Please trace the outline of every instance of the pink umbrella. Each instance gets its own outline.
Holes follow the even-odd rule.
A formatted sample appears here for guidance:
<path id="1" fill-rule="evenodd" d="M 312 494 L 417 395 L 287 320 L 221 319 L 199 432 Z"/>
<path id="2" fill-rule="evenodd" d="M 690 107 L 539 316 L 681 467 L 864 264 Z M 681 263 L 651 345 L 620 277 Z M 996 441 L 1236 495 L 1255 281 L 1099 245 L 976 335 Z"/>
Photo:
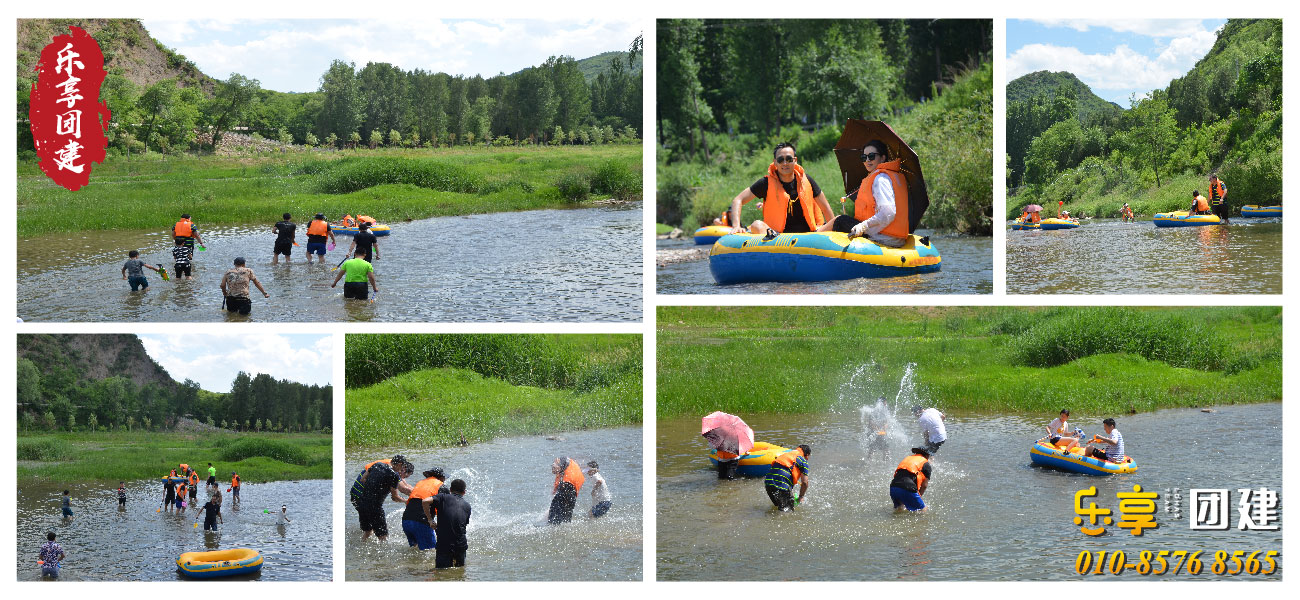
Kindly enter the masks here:
<path id="1" fill-rule="evenodd" d="M 702 434 L 713 448 L 723 452 L 727 452 L 741 456 L 753 448 L 754 442 L 753 431 L 740 417 L 719 411 L 710 414 L 702 418 Z"/>
<path id="2" fill-rule="evenodd" d="M 1043 210 L 1042 206 L 1035 204 L 1028 204 L 1024 210 L 1028 212 L 1038 212 Z"/>

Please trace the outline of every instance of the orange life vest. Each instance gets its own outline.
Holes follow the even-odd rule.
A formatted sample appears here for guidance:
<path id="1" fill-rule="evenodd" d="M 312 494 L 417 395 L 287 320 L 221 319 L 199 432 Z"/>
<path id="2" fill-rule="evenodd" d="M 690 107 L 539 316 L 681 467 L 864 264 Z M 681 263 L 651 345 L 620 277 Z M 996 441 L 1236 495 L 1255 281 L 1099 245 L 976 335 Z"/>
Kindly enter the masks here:
<path id="1" fill-rule="evenodd" d="M 739 455 L 727 452 L 721 450 L 717 450 L 716 453 L 718 460 L 730 460 L 739 458 Z"/>
<path id="2" fill-rule="evenodd" d="M 580 490 L 585 480 L 582 470 L 576 461 L 569 459 L 566 468 L 561 473 L 557 475 L 553 487 L 553 493 L 557 490 L 561 482 L 568 482 L 573 485 L 575 491 Z"/>
<path id="3" fill-rule="evenodd" d="M 902 460 L 896 469 L 908 471 L 917 477 L 917 485 L 918 495 L 925 484 L 927 479 L 922 470 L 928 459 L 918 454 L 913 454 Z"/>
<path id="4" fill-rule="evenodd" d="M 342 221 L 342 225 L 346 227 L 351 227 L 356 225 L 356 222 L 352 216 L 349 214 L 344 217 Z"/>
<path id="5" fill-rule="evenodd" d="M 188 219 L 182 219 L 176 223 L 173 229 L 174 236 L 179 237 L 192 237 L 193 232 L 192 222 Z"/>
<path id="6" fill-rule="evenodd" d="M 190 484 L 196 487 L 198 483 L 199 479 L 197 473 L 191 469 L 190 474 Z"/>
<path id="7" fill-rule="evenodd" d="M 1216 205 L 1222 204 L 1226 191 L 1226 187 L 1221 179 L 1219 181 L 1211 183 L 1209 191 L 1210 195 L 1210 200 Z"/>
<path id="8" fill-rule="evenodd" d="M 418 482 L 414 487 L 409 495 L 409 500 L 414 500 L 418 501 L 436 495 L 444 482 L 433 477 L 429 477 Z"/>
<path id="9" fill-rule="evenodd" d="M 1196 209 L 1199 212 L 1205 212 L 1210 210 L 1210 206 L 1208 200 L 1203 196 L 1198 195 L 1195 197 Z"/>
<path id="10" fill-rule="evenodd" d="M 169 477 L 176 477 L 177 475 L 177 473 L 175 469 L 171 469 Z"/>
<path id="11" fill-rule="evenodd" d="M 906 179 L 900 169 L 902 165 L 898 159 L 878 165 L 877 169 L 864 178 L 860 186 L 855 204 L 855 218 L 864 222 L 876 214 L 876 205 L 872 183 L 879 172 L 889 176 L 894 195 L 895 216 L 892 222 L 878 233 L 885 235 L 904 239 L 909 235 L 908 192 Z"/>
<path id="12" fill-rule="evenodd" d="M 189 469 L 189 465 L 184 463 L 182 463 L 178 465 L 180 469 L 182 474 L 187 473 Z"/>
<path id="13" fill-rule="evenodd" d="M 326 221 L 317 219 L 312 221 L 309 225 L 307 231 L 307 235 L 318 236 L 327 236 L 329 232 L 329 225 Z"/>
<path id="14" fill-rule="evenodd" d="M 178 499 L 186 495 L 187 489 L 186 485 L 183 483 L 177 484 L 177 488 L 176 495 Z"/>
<path id="15" fill-rule="evenodd" d="M 797 484 L 802 480 L 802 474 L 796 463 L 796 459 L 804 456 L 802 449 L 797 448 L 788 452 L 781 454 L 774 459 L 773 464 L 784 466 L 792 473 L 792 483 Z"/>
<path id="16" fill-rule="evenodd" d="M 232 477 L 231 483 L 232 487 L 236 488 L 240 486 L 240 480 L 239 476 L 236 475 Z"/>
<path id="17" fill-rule="evenodd" d="M 763 209 L 763 221 L 771 228 L 779 232 L 784 232 L 788 215 L 792 214 L 792 200 L 786 191 L 777 173 L 776 163 L 770 163 L 767 177 L 767 187 Z M 795 163 L 794 167 L 798 201 L 810 230 L 814 230 L 824 222 L 819 208 L 814 201 L 810 183 L 802 167 Z"/>
<path id="18" fill-rule="evenodd" d="M 723 226 L 728 226 L 729 223 L 730 211 L 724 211 L 720 216 L 720 224 Z"/>
<path id="19" fill-rule="evenodd" d="M 366 215 L 360 215 L 356 218 L 358 222 L 367 222 L 373 224 L 377 223 L 376 219 Z"/>

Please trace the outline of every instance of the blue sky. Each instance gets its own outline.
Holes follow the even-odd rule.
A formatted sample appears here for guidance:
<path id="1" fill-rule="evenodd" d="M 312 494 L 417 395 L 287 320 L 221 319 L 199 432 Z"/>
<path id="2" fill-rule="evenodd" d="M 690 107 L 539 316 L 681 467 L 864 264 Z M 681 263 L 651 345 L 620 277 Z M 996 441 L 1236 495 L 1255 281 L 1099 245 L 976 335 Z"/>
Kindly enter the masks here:
<path id="1" fill-rule="evenodd" d="M 1018 20 L 1008 19 L 1006 28 L 1007 81 L 1029 73 L 1042 70 L 1072 72 L 1102 98 L 1129 109 L 1131 93 L 1142 96 L 1155 89 L 1167 87 L 1170 81 L 1183 75 L 1213 46 L 1216 30 L 1223 26 L 1225 19 L 1129 19 L 1125 20 L 1077 19 L 1052 19 Z"/>
<path id="2" fill-rule="evenodd" d="M 310 385 L 333 384 L 333 337 L 325 335 L 288 334 L 284 335 L 233 333 L 229 334 L 139 334 L 147 353 L 167 371 L 174 380 L 183 381 L 188 378 L 198 382 L 202 389 L 214 392 L 229 392 L 232 381 L 240 370 L 252 374 L 265 373 L 277 379 L 286 379 Z"/>
<path id="3" fill-rule="evenodd" d="M 259 81 L 263 88 L 284 92 L 316 92 L 320 78 L 334 58 L 354 62 L 359 69 L 369 62 L 388 62 L 406 70 L 423 69 L 427 71 L 489 77 L 500 72 L 511 73 L 543 62 L 552 55 L 567 55 L 579 59 L 613 50 L 624 51 L 642 29 L 643 22 L 600 19 L 574 20 L 443 20 L 424 18 L 401 20 L 307 19 L 250 20 L 228 19 L 141 19 L 147 30 L 157 40 L 193 61 L 204 73 L 221 80 L 236 72 Z"/>

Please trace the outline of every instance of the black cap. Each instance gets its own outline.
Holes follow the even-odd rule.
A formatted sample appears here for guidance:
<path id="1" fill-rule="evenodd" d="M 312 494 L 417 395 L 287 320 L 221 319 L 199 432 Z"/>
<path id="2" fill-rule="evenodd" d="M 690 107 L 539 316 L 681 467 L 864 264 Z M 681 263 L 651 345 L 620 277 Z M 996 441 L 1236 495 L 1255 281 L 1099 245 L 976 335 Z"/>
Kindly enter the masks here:
<path id="1" fill-rule="evenodd" d="M 315 216 L 316 219 L 325 219 L 325 215 L 322 213 L 317 212 Z"/>
<path id="2" fill-rule="evenodd" d="M 911 452 L 914 454 L 920 455 L 928 459 L 930 456 L 929 452 L 921 448 L 917 448 L 913 447 L 915 448 L 911 448 Z"/>
<path id="3" fill-rule="evenodd" d="M 246 261 L 243 257 L 236 257 L 233 262 L 235 266 L 240 266 L 244 265 Z"/>

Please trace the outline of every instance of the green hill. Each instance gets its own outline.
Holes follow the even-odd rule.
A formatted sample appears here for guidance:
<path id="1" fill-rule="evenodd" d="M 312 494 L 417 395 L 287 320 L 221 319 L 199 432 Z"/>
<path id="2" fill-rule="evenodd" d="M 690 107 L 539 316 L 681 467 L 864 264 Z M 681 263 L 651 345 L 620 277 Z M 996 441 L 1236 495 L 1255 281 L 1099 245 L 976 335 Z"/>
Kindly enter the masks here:
<path id="1" fill-rule="evenodd" d="M 579 69 L 588 83 L 592 82 L 600 73 L 610 71 L 613 61 L 625 61 L 627 52 L 622 51 L 611 51 L 576 61 Z M 642 56 L 638 53 L 633 64 L 633 73 L 640 73 L 643 67 Z"/>

